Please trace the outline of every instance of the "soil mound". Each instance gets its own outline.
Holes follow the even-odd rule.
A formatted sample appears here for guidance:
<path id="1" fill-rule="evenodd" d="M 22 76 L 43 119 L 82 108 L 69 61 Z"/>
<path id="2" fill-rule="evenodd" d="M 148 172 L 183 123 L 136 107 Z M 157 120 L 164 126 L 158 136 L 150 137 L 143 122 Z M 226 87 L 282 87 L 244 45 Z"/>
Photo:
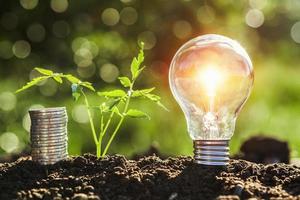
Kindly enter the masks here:
<path id="1" fill-rule="evenodd" d="M 173 157 L 163 160 L 155 156 L 149 156 L 141 158 L 138 160 L 128 160 L 123 156 L 118 155 L 105 157 L 101 160 L 90 154 L 77 157 L 72 157 L 67 160 L 46 167 L 32 161 L 30 157 L 23 157 L 12 163 L 8 163 L 0 164 L 0 199 L 46 199 L 105 200 L 172 200 L 227 199 L 246 199 L 251 197 L 255 197 L 261 199 L 295 199 L 300 198 L 300 168 L 292 165 L 282 164 L 275 164 L 267 165 L 257 164 L 242 160 L 231 160 L 229 165 L 225 167 L 211 167 L 194 164 L 191 157 Z"/>

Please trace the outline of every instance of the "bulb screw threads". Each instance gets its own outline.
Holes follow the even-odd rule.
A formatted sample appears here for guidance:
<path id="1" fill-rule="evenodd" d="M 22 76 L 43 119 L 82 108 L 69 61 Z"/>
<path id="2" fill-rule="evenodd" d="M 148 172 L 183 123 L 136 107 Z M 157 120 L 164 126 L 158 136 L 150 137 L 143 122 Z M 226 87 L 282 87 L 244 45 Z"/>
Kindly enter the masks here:
<path id="1" fill-rule="evenodd" d="M 212 165 L 223 166 L 228 164 L 229 160 L 229 140 L 194 140 L 194 162 L 198 164 L 207 165 Z"/>

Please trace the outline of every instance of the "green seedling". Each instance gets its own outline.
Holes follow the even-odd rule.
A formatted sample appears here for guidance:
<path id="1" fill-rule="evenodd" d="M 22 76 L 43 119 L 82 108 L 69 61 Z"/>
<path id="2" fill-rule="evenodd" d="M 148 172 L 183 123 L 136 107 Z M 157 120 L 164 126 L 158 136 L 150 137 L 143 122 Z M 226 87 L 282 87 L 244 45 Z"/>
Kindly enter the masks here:
<path id="1" fill-rule="evenodd" d="M 41 75 L 27 83 L 15 93 L 18 93 L 38 84 L 43 81 L 51 78 L 61 85 L 65 81 L 70 82 L 72 91 L 72 96 L 76 102 L 81 97 L 83 97 L 87 110 L 93 139 L 96 146 L 96 153 L 98 158 L 106 155 L 109 148 L 124 121 L 126 117 L 150 119 L 149 115 L 139 109 L 130 108 L 131 99 L 136 98 L 142 98 L 154 102 L 159 106 L 167 110 L 164 105 L 160 101 L 160 97 L 152 93 L 155 88 L 142 89 L 138 90 L 134 88 L 137 79 L 146 66 L 142 66 L 144 59 L 144 54 L 142 47 L 137 57 L 133 58 L 130 68 L 131 72 L 131 77 L 117 77 L 123 87 L 119 89 L 107 91 L 101 91 L 97 92 L 91 83 L 83 81 L 70 74 L 55 73 L 51 70 L 39 68 L 35 68 Z M 101 103 L 96 106 L 91 106 L 86 95 L 86 90 L 91 91 L 101 97 Z M 96 108 L 100 113 L 100 130 L 97 132 L 95 128 L 94 121 L 90 110 Z M 102 146 L 103 140 L 105 136 L 109 137 L 107 144 L 103 148 Z M 117 123 L 112 128 L 112 121 L 117 119 Z M 112 130 L 111 134 L 107 134 L 108 130 Z"/>

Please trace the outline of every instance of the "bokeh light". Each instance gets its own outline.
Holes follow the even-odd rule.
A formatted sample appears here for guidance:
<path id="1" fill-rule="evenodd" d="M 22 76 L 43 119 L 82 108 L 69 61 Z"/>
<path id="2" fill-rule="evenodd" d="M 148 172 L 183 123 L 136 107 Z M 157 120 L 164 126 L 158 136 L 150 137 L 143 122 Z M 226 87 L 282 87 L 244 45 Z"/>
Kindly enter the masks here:
<path id="1" fill-rule="evenodd" d="M 35 8 L 38 4 L 39 1 L 37 0 L 20 0 L 20 3 L 23 8 L 26 9 L 30 10 Z"/>
<path id="2" fill-rule="evenodd" d="M 9 111 L 13 110 L 16 106 L 17 100 L 15 94 L 14 94 L 11 92 L 8 91 L 0 93 L 0 109 L 4 111 Z"/>
<path id="3" fill-rule="evenodd" d="M 292 38 L 296 43 L 300 43 L 300 21 L 296 22 L 292 27 L 290 33 Z"/>
<path id="4" fill-rule="evenodd" d="M 82 48 L 78 49 L 75 53 L 74 58 L 74 62 L 80 67 L 86 67 L 92 64 L 93 55 L 92 54 L 90 50 L 86 48 Z"/>
<path id="5" fill-rule="evenodd" d="M 81 14 L 79 15 L 75 18 L 74 23 L 76 31 L 83 33 L 88 33 L 92 31 L 93 29 L 93 19 L 87 14 Z"/>
<path id="6" fill-rule="evenodd" d="M 245 17 L 246 22 L 248 26 L 255 28 L 257 28 L 263 25 L 264 21 L 264 15 L 260 10 L 256 9 L 250 9 L 247 13 Z"/>
<path id="7" fill-rule="evenodd" d="M 102 13 L 101 17 L 104 24 L 109 25 L 107 26 L 112 26 L 116 25 L 119 21 L 120 17 L 119 13 L 116 9 L 112 8 L 106 8 Z"/>
<path id="8" fill-rule="evenodd" d="M 63 20 L 59 20 L 54 23 L 52 27 L 52 31 L 55 36 L 59 38 L 63 38 L 67 37 L 70 33 L 70 28 L 69 24 L 65 21 Z"/>
<path id="9" fill-rule="evenodd" d="M 151 49 L 155 46 L 156 42 L 156 38 L 155 34 L 151 31 L 145 31 L 141 33 L 138 36 L 138 44 L 141 44 L 139 43 L 144 42 L 144 48 L 147 49 Z"/>
<path id="10" fill-rule="evenodd" d="M 35 104 L 31 105 L 27 110 L 26 108 L 26 114 L 23 116 L 22 123 L 23 128 L 28 132 L 30 132 L 31 121 L 29 113 L 27 111 L 31 109 L 39 109 L 44 108 L 44 106 L 40 104 Z"/>
<path id="11" fill-rule="evenodd" d="M 180 39 L 184 39 L 190 36 L 192 32 L 192 28 L 191 24 L 187 21 L 183 20 L 178 20 L 180 21 L 176 21 L 173 26 L 173 32 L 176 37 Z"/>
<path id="12" fill-rule="evenodd" d="M 12 48 L 13 54 L 18 58 L 25 58 L 29 55 L 31 51 L 31 47 L 30 44 L 26 41 L 24 40 L 20 40 L 15 42 Z"/>
<path id="13" fill-rule="evenodd" d="M 29 133 L 30 132 L 31 120 L 28 112 L 27 114 L 25 114 L 22 121 L 22 125 L 25 130 Z"/>
<path id="14" fill-rule="evenodd" d="M 120 13 L 120 18 L 122 23 L 126 25 L 132 25 L 136 22 L 138 18 L 138 14 L 135 8 L 131 7 L 125 7 Z"/>
<path id="15" fill-rule="evenodd" d="M 46 80 L 45 84 L 41 85 L 39 88 L 40 91 L 42 95 L 47 96 L 49 96 L 47 97 L 55 95 L 58 89 L 57 83 L 52 79 L 47 79 L 49 80 Z"/>
<path id="16" fill-rule="evenodd" d="M 9 59 L 13 56 L 12 47 L 12 43 L 10 41 L 4 40 L 2 41 L 0 41 L 0 57 L 4 59 Z"/>
<path id="17" fill-rule="evenodd" d="M 53 11 L 58 12 L 56 13 L 61 13 L 66 11 L 68 7 L 69 3 L 68 4 L 68 0 L 51 0 L 50 4 Z"/>
<path id="18" fill-rule="evenodd" d="M 197 13 L 197 17 L 198 21 L 202 24 L 208 24 L 212 23 L 215 19 L 215 12 L 213 8 L 209 6 L 205 5 L 206 6 L 202 6 L 198 9 Z"/>
<path id="19" fill-rule="evenodd" d="M 73 108 L 72 112 L 72 116 L 73 120 L 79 123 L 88 123 L 89 121 L 87 109 L 85 105 L 77 105 Z"/>
<path id="20" fill-rule="evenodd" d="M 28 28 L 26 34 L 27 32 L 27 37 L 33 42 L 40 42 L 44 40 L 45 39 L 46 31 L 43 25 L 36 23 L 35 24 L 31 24 Z"/>
<path id="21" fill-rule="evenodd" d="M 84 78 L 88 78 L 92 77 L 95 73 L 96 71 L 96 67 L 94 63 L 91 64 L 91 65 L 84 67 L 78 67 L 77 69 L 77 73 L 78 73 L 80 77 Z"/>
<path id="22" fill-rule="evenodd" d="M 105 64 L 100 68 L 99 73 L 101 78 L 106 82 L 110 83 L 115 81 L 119 75 L 119 71 L 117 67 L 114 65 L 110 63 L 107 63 Z"/>
<path id="23" fill-rule="evenodd" d="M 19 145 L 19 140 L 15 133 L 10 132 L 7 132 L 3 133 L 0 137 L 0 146 L 5 152 L 10 153 L 11 153 L 17 149 Z"/>
<path id="24" fill-rule="evenodd" d="M 249 0 L 249 5 L 253 8 L 262 10 L 260 9 L 262 9 L 266 7 L 268 3 L 268 0 Z"/>

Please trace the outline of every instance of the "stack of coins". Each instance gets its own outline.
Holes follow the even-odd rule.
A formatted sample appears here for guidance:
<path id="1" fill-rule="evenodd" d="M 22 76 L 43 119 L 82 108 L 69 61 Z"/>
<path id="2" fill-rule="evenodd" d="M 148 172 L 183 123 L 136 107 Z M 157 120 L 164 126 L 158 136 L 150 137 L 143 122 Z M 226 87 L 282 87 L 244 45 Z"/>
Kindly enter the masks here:
<path id="1" fill-rule="evenodd" d="M 58 107 L 56 108 L 51 108 L 33 109 L 29 110 L 29 114 L 31 119 L 31 124 L 30 135 L 32 151 L 31 152 L 32 160 L 39 162 L 41 164 L 46 165 L 53 164 L 59 161 L 64 159 L 68 157 L 67 147 L 67 143 L 68 139 L 67 134 L 67 123 L 68 119 L 65 107 Z"/>

